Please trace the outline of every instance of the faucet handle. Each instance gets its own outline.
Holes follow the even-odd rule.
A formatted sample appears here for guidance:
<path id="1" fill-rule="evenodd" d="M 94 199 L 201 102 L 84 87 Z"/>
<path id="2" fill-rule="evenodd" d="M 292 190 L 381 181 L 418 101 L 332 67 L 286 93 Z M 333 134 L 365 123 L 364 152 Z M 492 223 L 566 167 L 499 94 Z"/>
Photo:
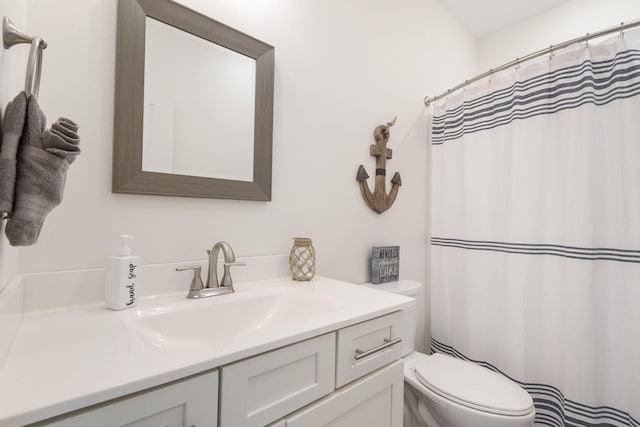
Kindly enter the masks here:
<path id="1" fill-rule="evenodd" d="M 201 277 L 201 266 L 197 265 L 192 265 L 190 266 L 185 266 L 177 267 L 175 271 L 182 271 L 193 270 L 194 274 L 192 279 L 187 297 L 191 299 L 198 298 L 200 297 L 200 292 L 204 287 Z"/>
<path id="2" fill-rule="evenodd" d="M 224 262 L 224 273 L 221 282 L 221 286 L 233 286 L 233 281 L 231 277 L 230 268 L 230 267 L 235 266 L 246 266 L 246 262 L 241 262 L 236 261 L 232 262 Z"/>
<path id="3" fill-rule="evenodd" d="M 226 267 L 237 266 L 245 266 L 248 264 L 245 262 L 241 262 L 235 261 L 233 262 L 224 262 L 224 266 Z"/>

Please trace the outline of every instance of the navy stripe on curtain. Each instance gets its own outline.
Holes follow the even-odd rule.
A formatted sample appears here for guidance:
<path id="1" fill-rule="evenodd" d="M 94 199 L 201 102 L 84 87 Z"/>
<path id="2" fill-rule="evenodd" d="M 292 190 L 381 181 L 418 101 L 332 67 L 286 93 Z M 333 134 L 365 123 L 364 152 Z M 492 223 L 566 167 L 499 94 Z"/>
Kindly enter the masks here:
<path id="1" fill-rule="evenodd" d="M 470 250 L 479 250 L 534 255 L 550 255 L 576 259 L 616 261 L 623 262 L 640 263 L 640 250 L 621 249 L 609 248 L 590 248 L 549 244 L 514 243 L 490 241 L 469 240 L 435 237 L 431 237 L 431 244 L 435 246 L 452 247 Z"/>
<path id="2" fill-rule="evenodd" d="M 525 383 L 509 376 L 490 363 L 471 359 L 454 348 L 432 338 L 431 343 L 431 351 L 447 355 L 464 360 L 472 362 L 505 376 L 518 384 L 530 394 L 533 400 L 536 411 L 535 423 L 555 427 L 590 427 L 601 426 L 624 427 L 640 427 L 640 422 L 634 418 L 628 413 L 609 406 L 602 406 L 594 407 L 578 402 L 566 399 L 560 390 L 551 385 L 535 383 Z"/>
<path id="3" fill-rule="evenodd" d="M 550 114 L 563 110 L 576 108 L 584 104 L 605 105 L 615 100 L 627 98 L 640 94 L 640 50 L 628 50 L 616 54 L 612 59 L 604 61 L 595 61 L 587 60 L 582 63 L 539 75 L 523 81 L 519 81 L 508 87 L 463 103 L 458 107 L 451 110 L 447 110 L 445 114 L 434 116 L 432 122 L 432 145 L 438 145 L 459 138 L 463 135 L 506 125 L 514 121 L 542 115 Z"/>

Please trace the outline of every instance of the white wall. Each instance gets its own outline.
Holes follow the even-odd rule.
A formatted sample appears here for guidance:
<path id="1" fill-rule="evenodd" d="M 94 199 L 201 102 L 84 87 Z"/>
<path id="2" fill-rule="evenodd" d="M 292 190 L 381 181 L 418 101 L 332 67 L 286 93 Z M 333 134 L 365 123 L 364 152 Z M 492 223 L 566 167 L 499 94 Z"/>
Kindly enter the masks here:
<path id="1" fill-rule="evenodd" d="M 355 282 L 368 281 L 368 257 L 372 245 L 401 245 L 401 276 L 426 283 L 428 205 L 427 198 L 428 155 L 427 124 L 422 98 L 467 77 L 475 68 L 475 42 L 436 0 L 330 0 L 307 2 L 296 0 L 190 0 L 185 2 L 220 21 L 276 47 L 273 189 L 273 202 L 256 202 L 112 194 L 111 180 L 116 0 L 27 0 L 27 31 L 40 34 L 50 43 L 45 53 L 39 101 L 50 122 L 65 115 L 79 123 L 82 153 L 69 170 L 64 202 L 49 215 L 37 245 L 21 250 L 19 267 L 22 273 L 103 266 L 105 257 L 115 252 L 119 233 L 135 234 L 134 251 L 147 263 L 203 259 L 207 248 L 220 239 L 229 241 L 238 256 L 288 253 L 294 236 L 311 236 L 317 251 L 318 274 Z M 363 164 L 373 177 L 374 159 L 368 154 L 374 128 L 398 115 L 398 121 L 391 131 L 392 160 L 388 162 L 389 179 L 395 171 L 401 171 L 403 184 L 395 205 L 381 216 L 369 210 L 361 199 L 355 176 L 358 165 Z"/>
<path id="2" fill-rule="evenodd" d="M 478 39 L 478 73 L 484 72 L 490 69 L 528 54 L 545 48 L 553 44 L 557 44 L 593 32 L 618 25 L 622 22 L 629 22 L 640 18 L 640 0 L 574 0 L 523 21 L 482 37 Z"/>
<path id="3" fill-rule="evenodd" d="M 11 99 L 24 87 L 25 79 L 26 60 L 29 46 L 21 44 L 6 50 L 0 47 L 0 103 L 1 117 L 4 118 L 4 108 Z M 0 221 L 0 290 L 2 290 L 16 273 L 18 265 L 18 250 L 9 246 L 8 242 L 4 237 L 4 226 L 7 221 Z M 0 5 L 0 18 L 8 16 L 18 28 L 24 31 L 26 18 L 26 6 L 22 0 L 1 0 Z M 3 37 L 0 31 L 0 39 Z"/>

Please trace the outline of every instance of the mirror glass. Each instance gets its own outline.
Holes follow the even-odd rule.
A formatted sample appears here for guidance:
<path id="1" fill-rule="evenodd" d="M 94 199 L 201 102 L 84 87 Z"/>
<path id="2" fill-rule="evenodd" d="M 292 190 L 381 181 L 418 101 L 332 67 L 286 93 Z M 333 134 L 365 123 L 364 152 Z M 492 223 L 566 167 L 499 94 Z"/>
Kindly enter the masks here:
<path id="1" fill-rule="evenodd" d="M 271 196 L 274 63 L 274 47 L 170 0 L 118 0 L 118 17 L 114 124 L 113 192 L 123 193 L 187 196 L 269 201 Z"/>
<path id="2" fill-rule="evenodd" d="M 142 170 L 147 171 L 245 181 L 253 181 L 253 158 L 255 78 L 255 60 L 151 18 L 146 17 L 145 48 L 143 154 Z"/>

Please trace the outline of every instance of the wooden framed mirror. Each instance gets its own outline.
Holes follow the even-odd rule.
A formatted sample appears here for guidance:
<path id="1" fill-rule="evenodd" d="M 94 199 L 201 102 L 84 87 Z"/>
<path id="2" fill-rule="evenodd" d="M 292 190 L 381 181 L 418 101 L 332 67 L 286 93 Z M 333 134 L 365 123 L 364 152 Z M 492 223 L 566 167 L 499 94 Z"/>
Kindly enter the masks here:
<path id="1" fill-rule="evenodd" d="M 114 131 L 113 192 L 266 201 L 271 200 L 274 58 L 273 47 L 188 8 L 168 0 L 119 0 L 118 15 Z"/>

